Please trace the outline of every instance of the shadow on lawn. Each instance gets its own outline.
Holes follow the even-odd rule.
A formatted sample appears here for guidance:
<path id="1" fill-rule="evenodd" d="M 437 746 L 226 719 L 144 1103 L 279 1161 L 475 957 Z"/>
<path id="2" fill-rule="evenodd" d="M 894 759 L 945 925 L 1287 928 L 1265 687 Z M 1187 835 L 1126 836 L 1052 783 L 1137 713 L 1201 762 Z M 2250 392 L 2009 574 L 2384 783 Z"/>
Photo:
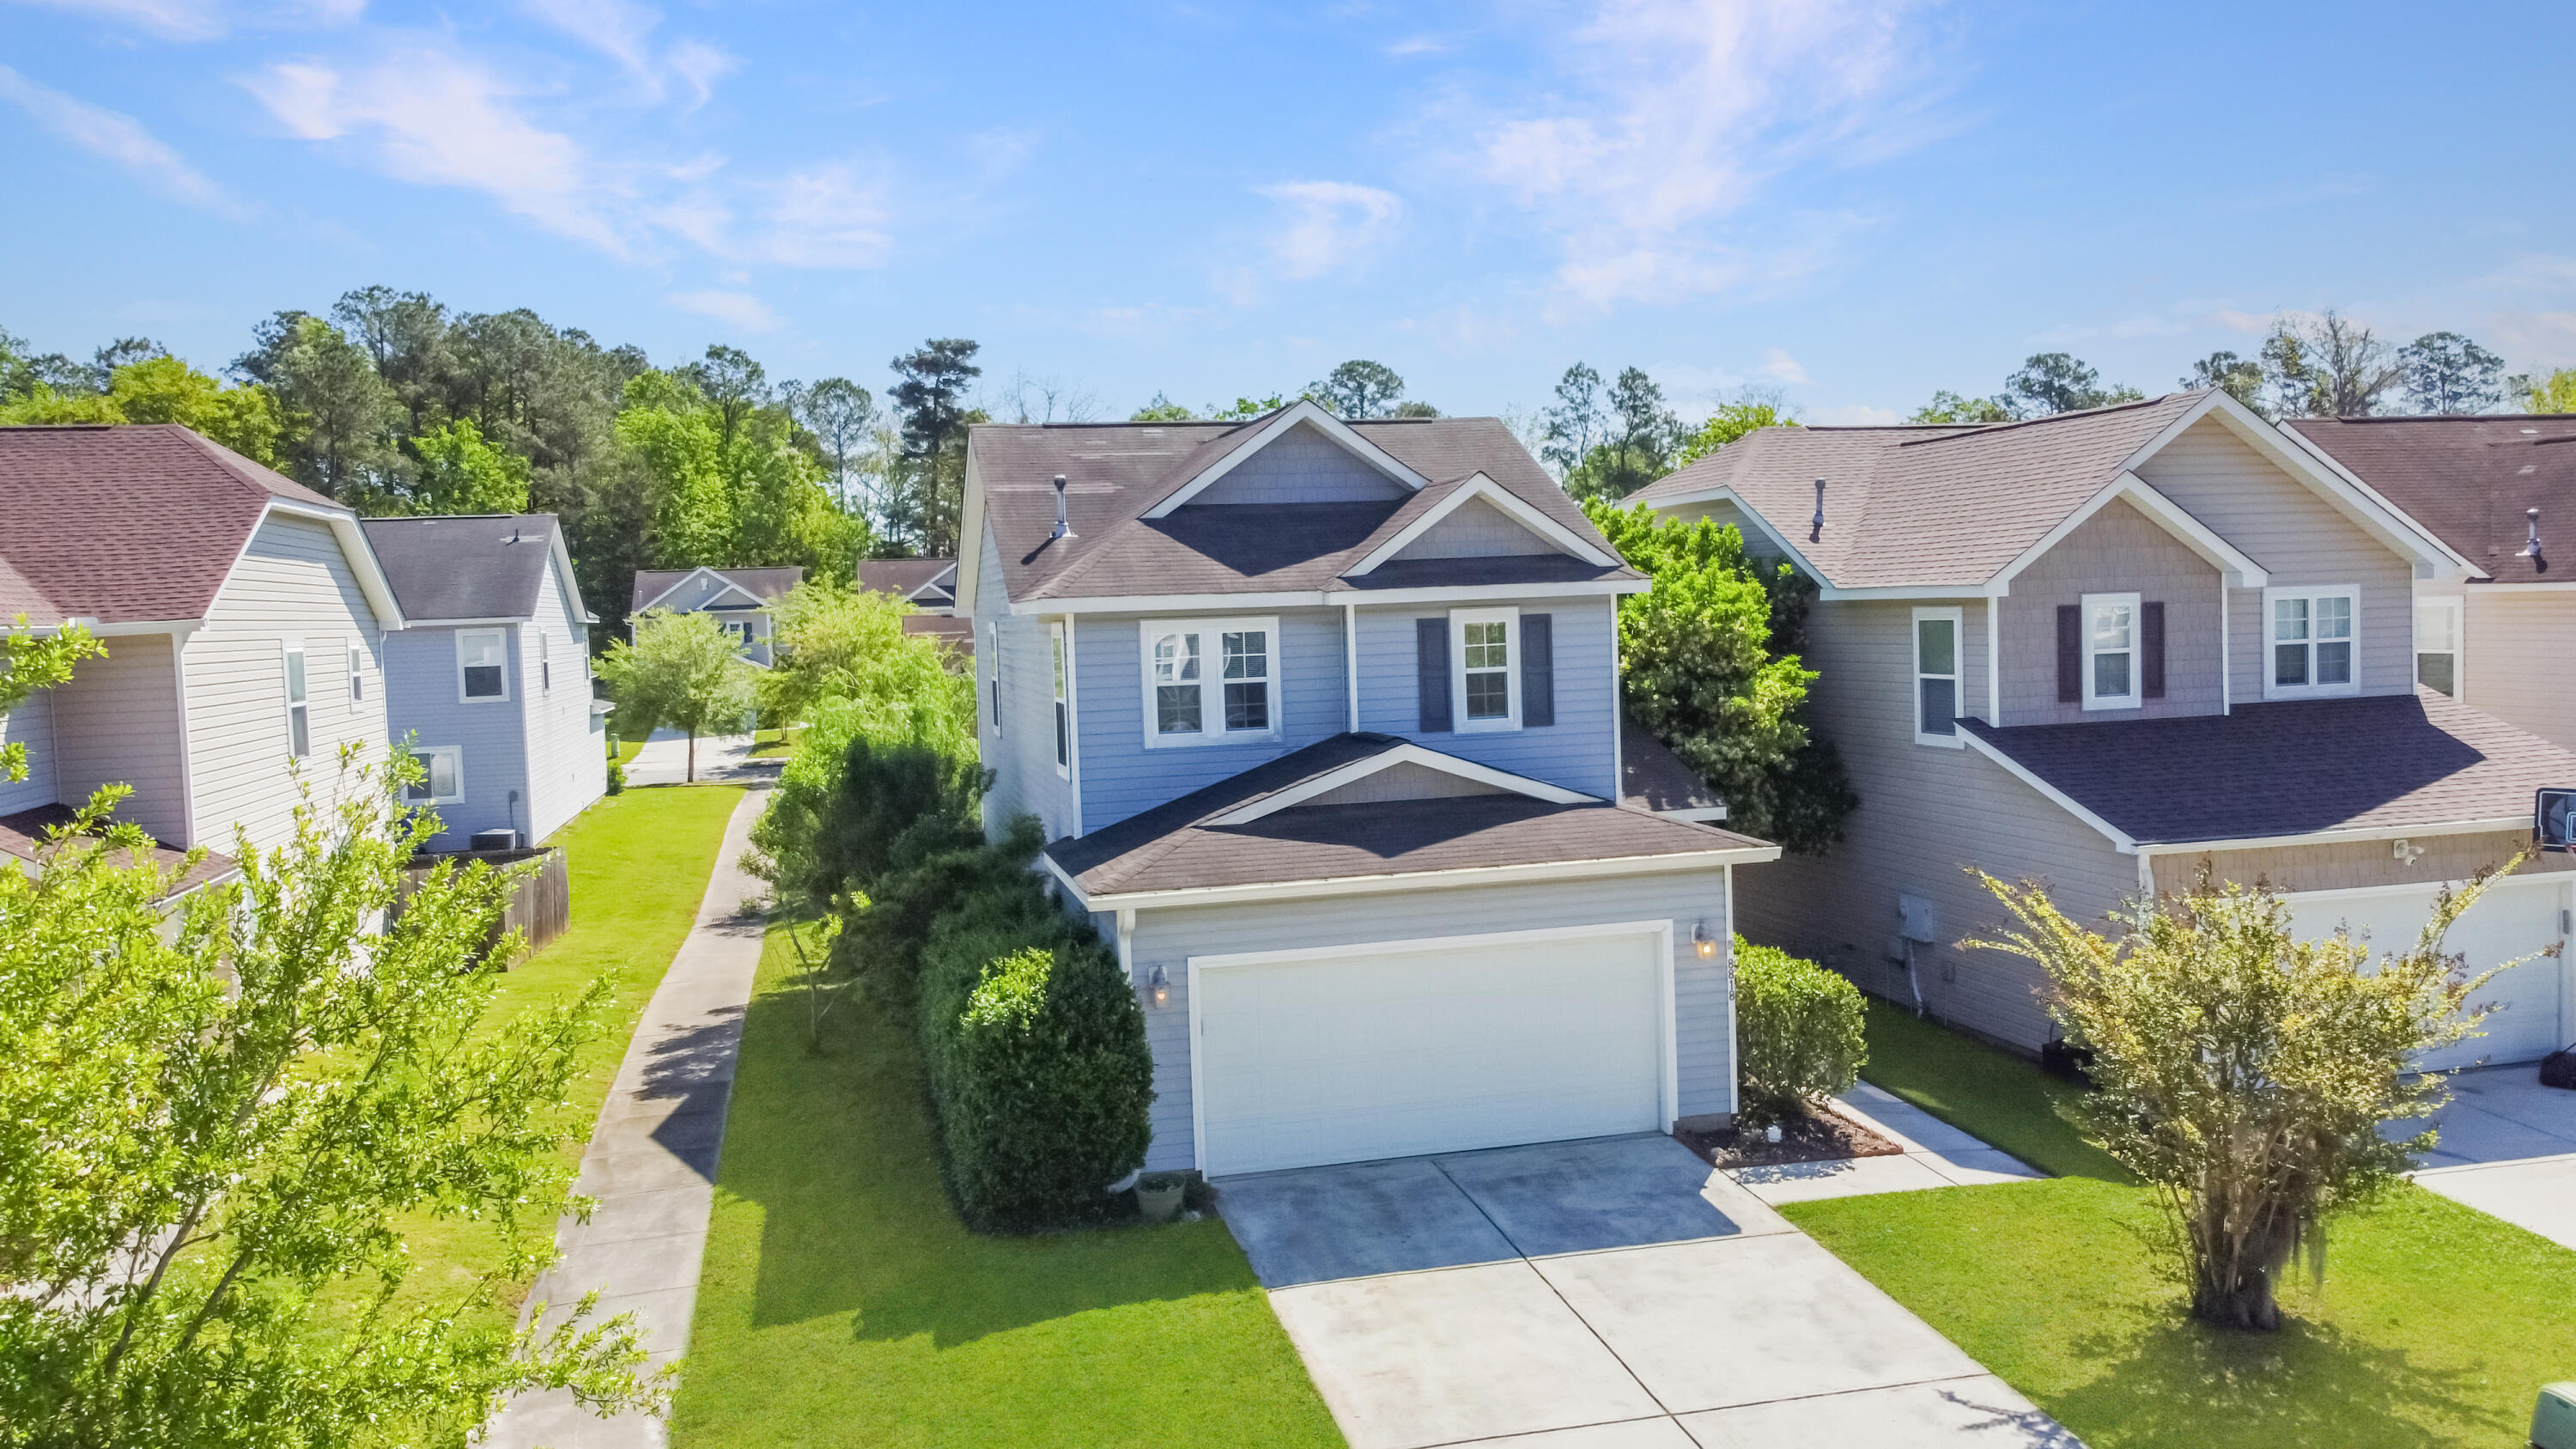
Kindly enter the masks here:
<path id="1" fill-rule="evenodd" d="M 772 988 L 751 1003 L 719 1176 L 719 1215 L 728 1196 L 756 1204 L 763 1214 L 752 1322 L 758 1328 L 850 1313 L 856 1340 L 884 1340 L 926 1335 L 942 1347 L 1094 1310 L 1258 1289 L 1245 1259 L 1221 1222 L 1076 1231 L 1026 1238 L 977 1237 L 958 1223 L 940 1180 L 921 1072 L 910 1041 L 873 1001 L 848 1000 L 826 1020 L 822 1055 L 808 1050 L 808 1003 L 795 988 Z"/>

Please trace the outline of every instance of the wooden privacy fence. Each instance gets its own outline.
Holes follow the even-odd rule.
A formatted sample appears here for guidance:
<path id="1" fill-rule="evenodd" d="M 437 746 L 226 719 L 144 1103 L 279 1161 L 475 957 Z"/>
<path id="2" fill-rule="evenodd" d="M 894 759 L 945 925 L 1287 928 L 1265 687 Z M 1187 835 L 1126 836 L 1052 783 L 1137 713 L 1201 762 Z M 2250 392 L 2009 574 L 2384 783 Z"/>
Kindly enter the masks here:
<path id="1" fill-rule="evenodd" d="M 561 846 L 504 850 L 444 852 L 416 857 L 406 869 L 405 897 L 442 861 L 453 861 L 460 870 L 471 861 L 482 861 L 497 869 L 542 857 L 541 868 L 518 883 L 500 919 L 495 924 L 489 943 L 496 943 L 513 928 L 522 932 L 531 950 L 542 948 L 568 929 L 570 914 L 570 887 L 565 853 Z M 403 903 L 398 900 L 390 914 L 399 917 Z"/>

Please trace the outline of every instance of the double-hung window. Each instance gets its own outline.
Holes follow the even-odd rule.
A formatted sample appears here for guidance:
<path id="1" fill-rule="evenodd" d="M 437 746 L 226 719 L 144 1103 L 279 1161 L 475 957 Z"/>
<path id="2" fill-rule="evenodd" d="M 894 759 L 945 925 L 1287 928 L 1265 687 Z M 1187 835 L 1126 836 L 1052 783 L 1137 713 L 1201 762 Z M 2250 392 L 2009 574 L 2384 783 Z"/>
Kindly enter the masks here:
<path id="1" fill-rule="evenodd" d="M 551 692 L 550 637 L 541 627 L 537 632 L 537 638 L 539 645 L 541 690 Z"/>
<path id="2" fill-rule="evenodd" d="M 1148 621 L 1142 628 L 1141 645 L 1144 661 L 1146 744 L 1162 746 L 1272 739 L 1279 737 L 1280 688 L 1279 635 L 1275 618 L 1190 621 Z"/>
<path id="3" fill-rule="evenodd" d="M 507 632 L 501 629 L 465 629 L 457 631 L 456 640 L 460 700 L 467 702 L 507 700 Z"/>
<path id="4" fill-rule="evenodd" d="M 1917 608 L 1912 611 L 1914 637 L 1915 707 L 1914 733 L 1917 743 L 1956 747 L 1962 746 L 1956 722 L 1961 690 L 1962 671 L 1960 663 L 1963 610 L 1956 608 Z"/>
<path id="5" fill-rule="evenodd" d="M 1052 686 L 1055 738 L 1055 763 L 1059 776 L 1069 776 L 1071 726 L 1069 717 L 1067 634 L 1063 622 L 1049 625 L 1052 662 Z"/>
<path id="6" fill-rule="evenodd" d="M 367 654 L 362 642 L 351 641 L 346 648 L 348 698 L 354 704 L 365 700 L 365 668 Z"/>
<path id="7" fill-rule="evenodd" d="M 1520 714 L 1518 655 L 1523 645 L 1517 608 L 1456 610 L 1452 611 L 1453 705 L 1458 731 L 1518 729 Z"/>
<path id="8" fill-rule="evenodd" d="M 2140 639 L 2141 595 L 2133 593 L 2083 595 L 2081 602 L 2083 636 L 2083 707 L 2088 710 L 2140 708 L 2143 702 Z"/>
<path id="9" fill-rule="evenodd" d="M 2357 590 L 2346 586 L 2331 588 L 2267 588 L 2265 698 L 2293 698 L 2357 693 Z"/>
<path id="10" fill-rule="evenodd" d="M 2416 683 L 2454 697 L 2459 693 L 2460 675 L 2461 598 L 2454 597 L 2419 599 L 2416 605 L 2415 641 Z"/>
<path id="11" fill-rule="evenodd" d="M 429 806 L 458 803 L 462 800 L 461 777 L 461 747 L 416 747 L 411 753 L 421 772 L 421 779 L 405 785 L 404 798 L 407 804 Z"/>
<path id="12" fill-rule="evenodd" d="M 290 754 L 297 758 L 305 757 L 310 751 L 310 711 L 306 651 L 302 640 L 288 640 L 283 642 L 283 676 Z"/>

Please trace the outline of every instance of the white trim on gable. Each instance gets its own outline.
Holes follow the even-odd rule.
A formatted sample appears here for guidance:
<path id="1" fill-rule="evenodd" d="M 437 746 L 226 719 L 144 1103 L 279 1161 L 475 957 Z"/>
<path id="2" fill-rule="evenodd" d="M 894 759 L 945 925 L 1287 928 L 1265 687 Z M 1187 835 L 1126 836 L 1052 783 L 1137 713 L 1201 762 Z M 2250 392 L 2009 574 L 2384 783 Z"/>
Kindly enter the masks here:
<path id="1" fill-rule="evenodd" d="M 1614 577 L 1581 581 L 1359 590 L 1346 587 L 1311 591 L 1236 594 L 1128 595 L 1059 598 L 1041 597 L 1010 603 L 1008 611 L 1015 615 L 1058 616 L 1070 613 L 1132 614 L 1165 611 L 1177 614 L 1218 613 L 1350 605 L 1365 607 L 1428 603 L 1473 603 L 1496 600 L 1616 596 L 1649 592 L 1651 579 Z M 1982 588 L 1970 589 L 1967 597 L 1983 597 Z M 1928 596 L 1925 590 L 1910 590 L 1905 596 Z"/>
<path id="2" fill-rule="evenodd" d="M 635 607 L 630 613 L 639 614 L 661 605 L 663 600 L 702 574 L 707 575 L 728 590 L 741 596 L 753 608 L 767 608 L 768 604 L 711 566 L 699 565 L 648 601 Z M 714 599 L 723 596 L 719 592 L 693 611 L 702 611 L 713 606 Z"/>
<path id="3" fill-rule="evenodd" d="M 246 534 L 209 603 L 209 619 L 216 601 L 222 598 L 269 518 L 277 514 L 325 524 L 330 530 L 382 630 L 395 632 L 409 626 L 360 522 L 354 512 L 305 504 L 272 495 Z M 164 632 L 159 624 L 141 626 L 132 632 Z M 189 622 L 192 627 L 207 622 L 201 619 Z M 105 632 L 93 626 L 92 633 Z"/>
<path id="4" fill-rule="evenodd" d="M 1309 424 L 1376 471 L 1410 490 L 1418 491 L 1432 481 L 1384 451 L 1310 399 L 1303 399 L 1275 414 L 1241 440 L 1232 451 L 1144 511 L 1141 517 L 1158 520 L 1184 505 L 1250 457 L 1300 424 Z"/>
<path id="5" fill-rule="evenodd" d="M 1456 757 L 1411 742 L 1350 763 L 1284 789 L 1212 820 L 1213 825 L 1240 825 L 1295 806 L 1401 764 L 1416 765 L 1553 804 L 1599 804 L 1597 797 Z"/>
<path id="6" fill-rule="evenodd" d="M 2008 595 L 2010 582 L 2116 499 L 2130 504 L 2227 577 L 2229 588 L 2258 589 L 2269 584 L 2268 570 L 2131 472 L 2126 471 L 1995 575 L 1988 586 L 1994 596 Z"/>
<path id="7" fill-rule="evenodd" d="M 1345 576 L 1366 575 L 1426 534 L 1429 530 L 1473 499 L 1482 499 L 1547 543 L 1597 566 L 1617 566 L 1622 560 L 1589 542 L 1479 471 L 1454 491 L 1345 572 Z"/>

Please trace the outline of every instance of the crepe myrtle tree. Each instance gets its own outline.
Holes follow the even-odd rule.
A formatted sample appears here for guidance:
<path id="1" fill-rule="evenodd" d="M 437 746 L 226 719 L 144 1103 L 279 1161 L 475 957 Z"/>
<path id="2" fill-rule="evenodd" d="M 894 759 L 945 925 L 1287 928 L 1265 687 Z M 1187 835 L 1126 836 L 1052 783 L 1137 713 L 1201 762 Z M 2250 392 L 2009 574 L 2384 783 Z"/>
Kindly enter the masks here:
<path id="1" fill-rule="evenodd" d="M 684 730 L 688 737 L 687 779 L 693 783 L 695 738 L 713 726 L 738 723 L 757 706 L 752 666 L 741 657 L 737 641 L 706 613 L 648 609 L 634 618 L 634 642 L 613 641 L 597 667 L 597 675 L 606 681 L 626 727 L 646 733 L 661 725 Z"/>
<path id="2" fill-rule="evenodd" d="M 40 633 L 31 625 L 27 614 L 19 613 L 0 642 L 0 717 L 6 716 L 40 690 L 68 681 L 80 659 L 105 655 L 106 651 L 81 625 L 66 625 L 58 630 Z M 0 783 L 22 782 L 29 774 L 28 753 L 23 741 L 0 743 Z"/>
<path id="3" fill-rule="evenodd" d="M 2379 957 L 2343 930 L 2316 942 L 2299 938 L 2282 897 L 2264 888 L 2214 883 L 2206 871 L 2188 891 L 2132 904 L 2115 939 L 2067 919 L 2039 885 L 1980 877 L 2018 926 L 1963 945 L 2026 957 L 2046 971 L 2049 1010 L 2071 1041 L 2090 1049 L 2095 1090 L 2083 1102 L 2088 1135 L 2151 1188 L 2163 1208 L 2171 1262 L 2198 1318 L 2233 1329 L 2269 1331 L 2280 1327 L 2277 1281 L 2301 1254 L 2321 1281 L 2327 1223 L 2386 1189 L 2435 1138 L 2430 1130 L 2392 1140 L 2382 1126 L 2428 1116 L 2448 1097 L 2441 1074 L 2409 1075 L 2424 1055 L 2474 1034 L 2485 1012 L 2470 1001 L 2492 972 L 2470 977 L 2442 947 L 2447 928 L 2520 859 L 2440 894 L 2428 921 L 2409 947 Z"/>
<path id="4" fill-rule="evenodd" d="M 445 863 L 407 887 L 404 867 L 439 826 L 398 798 L 418 770 L 404 754 L 371 766 L 352 745 L 325 791 L 300 778 L 291 839 L 272 850 L 237 842 L 238 877 L 167 899 L 203 851 L 160 865 L 135 827 L 109 822 L 125 786 L 100 790 L 24 871 L 0 870 L 0 1284 L 0 1443 L 101 1448 L 141 1444 L 334 1446 L 462 1440 L 511 1392 L 564 1387 L 601 1412 L 663 1404 L 668 1375 L 650 1374 L 630 1319 L 597 1322 L 587 1300 L 556 1328 L 510 1328 L 511 1293 L 544 1266 L 551 1222 L 567 1202 L 565 1093 L 606 998 L 605 986 L 493 1022 L 483 1019 L 521 938 L 486 947 L 516 873 Z M 428 1224 L 495 1242 L 490 1272 L 463 1284 L 415 1272 L 404 1235 Z"/>

